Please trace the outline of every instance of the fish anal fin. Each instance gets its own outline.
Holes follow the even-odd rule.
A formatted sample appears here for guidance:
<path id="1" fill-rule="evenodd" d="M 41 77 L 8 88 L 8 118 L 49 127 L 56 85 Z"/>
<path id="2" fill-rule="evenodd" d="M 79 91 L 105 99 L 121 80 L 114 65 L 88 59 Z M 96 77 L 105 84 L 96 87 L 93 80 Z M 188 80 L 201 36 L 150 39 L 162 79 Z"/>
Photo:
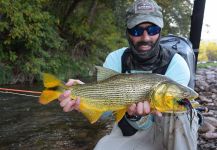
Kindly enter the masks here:
<path id="1" fill-rule="evenodd" d="M 115 112 L 115 122 L 117 123 L 122 119 L 125 114 L 127 110 L 126 108 L 118 110 Z"/>
<path id="2" fill-rule="evenodd" d="M 89 121 L 91 124 L 95 123 L 100 117 L 104 112 L 103 111 L 92 106 L 89 106 L 89 105 L 82 102 L 81 101 L 79 108 L 79 109 L 83 114 Z"/>
<path id="3" fill-rule="evenodd" d="M 50 90 L 44 90 L 40 96 L 39 98 L 39 102 L 42 104 L 47 104 L 52 101 L 56 99 L 60 96 L 61 92 Z"/>
<path id="4" fill-rule="evenodd" d="M 43 79 L 44 87 L 49 88 L 56 87 L 61 85 L 61 81 L 56 77 L 55 76 L 48 73 L 43 73 Z"/>

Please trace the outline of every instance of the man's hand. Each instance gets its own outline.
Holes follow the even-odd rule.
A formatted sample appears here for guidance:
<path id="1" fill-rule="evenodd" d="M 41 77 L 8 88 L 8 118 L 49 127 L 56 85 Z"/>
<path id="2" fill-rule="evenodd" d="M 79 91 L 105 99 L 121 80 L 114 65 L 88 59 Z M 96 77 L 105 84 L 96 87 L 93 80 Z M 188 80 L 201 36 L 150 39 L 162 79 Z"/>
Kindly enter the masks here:
<path id="1" fill-rule="evenodd" d="M 62 94 L 59 96 L 58 100 L 60 101 L 60 105 L 63 109 L 64 112 L 69 112 L 73 110 L 75 110 L 79 111 L 80 99 L 78 96 L 76 99 L 71 99 L 71 92 L 72 91 L 68 90 L 66 91 Z M 83 82 L 79 80 L 69 79 L 67 83 L 66 82 L 66 86 L 72 86 L 76 84 L 84 84 Z"/>
<path id="2" fill-rule="evenodd" d="M 158 116 L 162 116 L 162 113 L 156 110 L 155 111 L 151 111 L 150 104 L 148 101 L 144 101 L 144 102 L 135 103 L 131 105 L 128 109 L 128 111 L 127 111 L 129 115 L 133 116 L 134 115 L 141 115 L 139 116 L 147 115 L 151 113 L 154 114 Z"/>

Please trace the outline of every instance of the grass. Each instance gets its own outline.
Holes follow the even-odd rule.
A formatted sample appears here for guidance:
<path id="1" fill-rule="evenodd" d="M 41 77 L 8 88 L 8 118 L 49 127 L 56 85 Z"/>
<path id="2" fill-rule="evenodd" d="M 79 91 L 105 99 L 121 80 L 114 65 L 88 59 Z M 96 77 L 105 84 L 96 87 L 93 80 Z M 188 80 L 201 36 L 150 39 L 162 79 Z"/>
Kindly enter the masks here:
<path id="1" fill-rule="evenodd" d="M 217 62 L 216 61 L 212 62 L 198 63 L 197 66 L 199 68 L 206 68 L 213 67 L 217 67 Z"/>

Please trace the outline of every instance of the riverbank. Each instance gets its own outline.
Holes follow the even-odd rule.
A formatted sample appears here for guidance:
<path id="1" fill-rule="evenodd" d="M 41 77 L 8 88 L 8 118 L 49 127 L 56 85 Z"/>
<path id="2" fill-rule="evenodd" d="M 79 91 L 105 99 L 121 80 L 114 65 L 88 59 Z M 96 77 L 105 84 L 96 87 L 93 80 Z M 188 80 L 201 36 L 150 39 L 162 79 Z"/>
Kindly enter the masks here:
<path id="1" fill-rule="evenodd" d="M 55 150 L 72 148 L 71 149 L 89 150 L 93 148 L 96 143 L 101 137 L 110 132 L 112 128 L 113 120 L 99 122 L 93 125 L 88 122 L 81 114 L 73 112 L 74 113 L 64 113 L 57 102 L 49 105 L 43 106 L 40 105 L 37 98 L 16 95 L 8 94 L 0 94 L 1 106 L 0 125 L 0 129 L 2 133 L 0 137 L 0 149 L 25 149 L 31 147 L 42 149 L 50 148 Z M 195 89 L 199 94 L 198 101 L 211 110 L 207 113 L 203 113 L 204 118 L 204 122 L 199 131 L 199 140 L 198 150 L 216 150 L 217 148 L 217 98 L 217 67 L 211 67 L 209 68 L 198 68 L 196 75 L 196 85 Z M 41 87 L 28 87 L 24 85 L 17 87 L 12 85 L 6 88 L 27 89 L 37 91 L 41 91 Z"/>
<path id="2" fill-rule="evenodd" d="M 208 150 L 212 150 L 217 149 L 217 100 L 217 67 L 210 67 L 206 68 L 201 68 L 197 70 L 196 75 L 196 84 L 195 89 L 199 94 L 199 96 L 198 101 L 205 106 L 209 108 L 209 112 L 205 113 L 203 113 L 204 118 L 204 122 L 202 126 L 199 129 L 199 145 L 198 149 L 200 150 L 204 150 L 204 149 Z"/>

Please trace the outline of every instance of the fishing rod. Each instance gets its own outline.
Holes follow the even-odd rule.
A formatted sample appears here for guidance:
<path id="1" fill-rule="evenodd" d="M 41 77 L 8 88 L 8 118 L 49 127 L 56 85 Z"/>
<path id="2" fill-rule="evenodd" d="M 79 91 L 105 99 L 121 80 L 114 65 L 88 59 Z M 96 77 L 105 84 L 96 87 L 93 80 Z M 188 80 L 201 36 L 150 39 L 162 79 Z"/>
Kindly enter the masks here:
<path id="1" fill-rule="evenodd" d="M 39 95 L 29 95 L 32 94 L 41 94 L 41 92 L 40 91 L 36 91 L 24 90 L 13 89 L 7 88 L 0 88 L 0 93 L 6 93 L 18 95 L 25 96 L 35 97 L 39 97 Z M 25 93 L 30 93 L 28 94 L 23 94 Z"/>
<path id="2" fill-rule="evenodd" d="M 0 93 L 6 93 L 18 95 L 24 96 L 35 97 L 39 97 L 39 95 L 29 95 L 32 94 L 39 94 L 43 93 L 39 91 L 23 90 L 14 89 L 6 88 L 0 88 Z M 210 110 L 206 107 L 199 107 L 195 109 L 199 111 L 202 112 L 207 112 Z M 29 94 L 23 94 L 25 93 L 31 93 Z"/>

